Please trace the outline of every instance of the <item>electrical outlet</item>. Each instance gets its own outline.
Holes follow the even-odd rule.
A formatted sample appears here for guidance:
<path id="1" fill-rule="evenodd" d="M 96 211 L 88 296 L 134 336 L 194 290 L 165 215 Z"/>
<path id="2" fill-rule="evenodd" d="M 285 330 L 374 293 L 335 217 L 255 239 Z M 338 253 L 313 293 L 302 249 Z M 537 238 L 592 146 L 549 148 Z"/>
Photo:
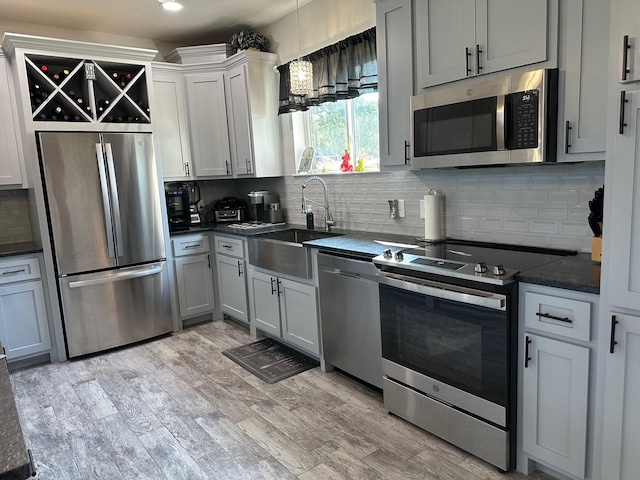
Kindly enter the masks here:
<path id="1" fill-rule="evenodd" d="M 422 199 L 420 200 L 419 213 L 419 218 L 424 219 L 425 217 L 425 208 L 424 199 Z"/>
<path id="2" fill-rule="evenodd" d="M 405 200 L 398 200 L 398 217 L 400 218 L 404 218 L 405 216 Z"/>

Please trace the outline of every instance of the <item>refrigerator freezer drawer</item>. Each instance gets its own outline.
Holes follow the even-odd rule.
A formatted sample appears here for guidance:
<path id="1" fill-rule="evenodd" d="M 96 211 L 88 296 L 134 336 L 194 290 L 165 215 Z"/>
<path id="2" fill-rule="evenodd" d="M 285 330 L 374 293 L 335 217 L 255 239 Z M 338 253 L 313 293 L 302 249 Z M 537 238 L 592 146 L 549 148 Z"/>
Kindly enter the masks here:
<path id="1" fill-rule="evenodd" d="M 65 277 L 59 280 L 62 299 L 66 336 L 69 358 L 117 347 L 163 334 L 172 331 L 172 322 L 170 301 L 169 284 L 166 261 L 102 272 Z"/>

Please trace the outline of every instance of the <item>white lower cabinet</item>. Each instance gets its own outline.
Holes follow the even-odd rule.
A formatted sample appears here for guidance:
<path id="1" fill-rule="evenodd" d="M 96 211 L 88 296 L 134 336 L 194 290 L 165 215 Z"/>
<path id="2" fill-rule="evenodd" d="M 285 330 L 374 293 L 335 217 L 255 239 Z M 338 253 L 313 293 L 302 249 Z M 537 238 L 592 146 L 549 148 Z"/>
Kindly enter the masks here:
<path id="1" fill-rule="evenodd" d="M 213 311 L 215 307 L 215 300 L 213 286 L 213 275 L 207 235 L 181 235 L 173 238 L 174 262 L 178 295 L 179 313 L 181 318 L 185 318 L 208 313 Z"/>
<path id="2" fill-rule="evenodd" d="M 523 450 L 530 454 L 580 478 L 584 478 L 585 466 L 588 388 L 589 382 L 589 348 L 579 346 L 533 334 L 525 334 L 525 341 L 529 357 L 523 373 Z"/>
<path id="3" fill-rule="evenodd" d="M 519 422 L 521 437 L 518 459 L 518 469 L 528 474 L 536 464 L 579 479 L 595 479 L 593 468 L 596 368 L 597 344 L 593 318 L 597 318 L 599 299 L 597 295 L 537 285 L 522 283 L 520 287 L 519 325 L 520 329 L 520 364 Z"/>
<path id="4" fill-rule="evenodd" d="M 40 276 L 39 262 L 37 257 L 13 258 L 9 260 L 0 260 L 0 340 L 5 350 L 8 361 L 48 353 L 51 348 L 51 343 L 44 292 Z"/>
<path id="5" fill-rule="evenodd" d="M 246 240 L 235 237 L 228 237 L 216 235 L 214 239 L 216 255 L 216 263 L 219 281 L 219 295 L 222 313 L 230 316 L 245 323 L 249 323 L 249 313 L 247 295 L 246 270 L 245 247 Z"/>
<path id="6" fill-rule="evenodd" d="M 610 322 L 608 337 L 603 339 L 602 343 L 607 343 L 609 348 L 604 354 L 605 375 L 602 454 L 602 470 L 600 478 L 606 479 L 634 480 L 640 478 L 640 375 L 637 370 L 640 365 L 640 317 L 612 312 L 608 322 Z"/>
<path id="7" fill-rule="evenodd" d="M 250 268 L 249 272 L 250 294 L 250 303 L 254 325 L 258 329 L 282 338 L 288 342 L 316 354 L 320 353 L 316 286 L 283 278 L 276 275 L 262 272 Z"/>

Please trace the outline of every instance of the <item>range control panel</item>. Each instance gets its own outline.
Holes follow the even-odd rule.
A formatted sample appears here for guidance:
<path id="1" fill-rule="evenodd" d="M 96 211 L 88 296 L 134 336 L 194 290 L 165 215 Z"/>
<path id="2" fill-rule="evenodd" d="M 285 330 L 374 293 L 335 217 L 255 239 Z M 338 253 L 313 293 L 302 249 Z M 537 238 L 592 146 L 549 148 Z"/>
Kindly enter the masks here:
<path id="1" fill-rule="evenodd" d="M 536 89 L 509 94 L 506 102 L 511 119 L 509 123 L 511 130 L 508 140 L 510 150 L 534 148 L 538 148 L 538 130 L 539 104 L 540 92 Z"/>

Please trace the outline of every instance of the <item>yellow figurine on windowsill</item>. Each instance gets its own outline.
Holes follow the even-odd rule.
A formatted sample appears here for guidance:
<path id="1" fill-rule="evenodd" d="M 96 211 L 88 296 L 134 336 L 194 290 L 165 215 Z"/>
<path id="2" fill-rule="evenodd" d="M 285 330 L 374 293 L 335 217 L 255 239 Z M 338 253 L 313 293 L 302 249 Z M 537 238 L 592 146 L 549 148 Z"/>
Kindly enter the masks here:
<path id="1" fill-rule="evenodd" d="M 364 170 L 364 160 L 362 159 L 358 159 L 357 162 L 356 166 L 354 169 L 354 171 L 359 172 L 363 172 Z"/>

